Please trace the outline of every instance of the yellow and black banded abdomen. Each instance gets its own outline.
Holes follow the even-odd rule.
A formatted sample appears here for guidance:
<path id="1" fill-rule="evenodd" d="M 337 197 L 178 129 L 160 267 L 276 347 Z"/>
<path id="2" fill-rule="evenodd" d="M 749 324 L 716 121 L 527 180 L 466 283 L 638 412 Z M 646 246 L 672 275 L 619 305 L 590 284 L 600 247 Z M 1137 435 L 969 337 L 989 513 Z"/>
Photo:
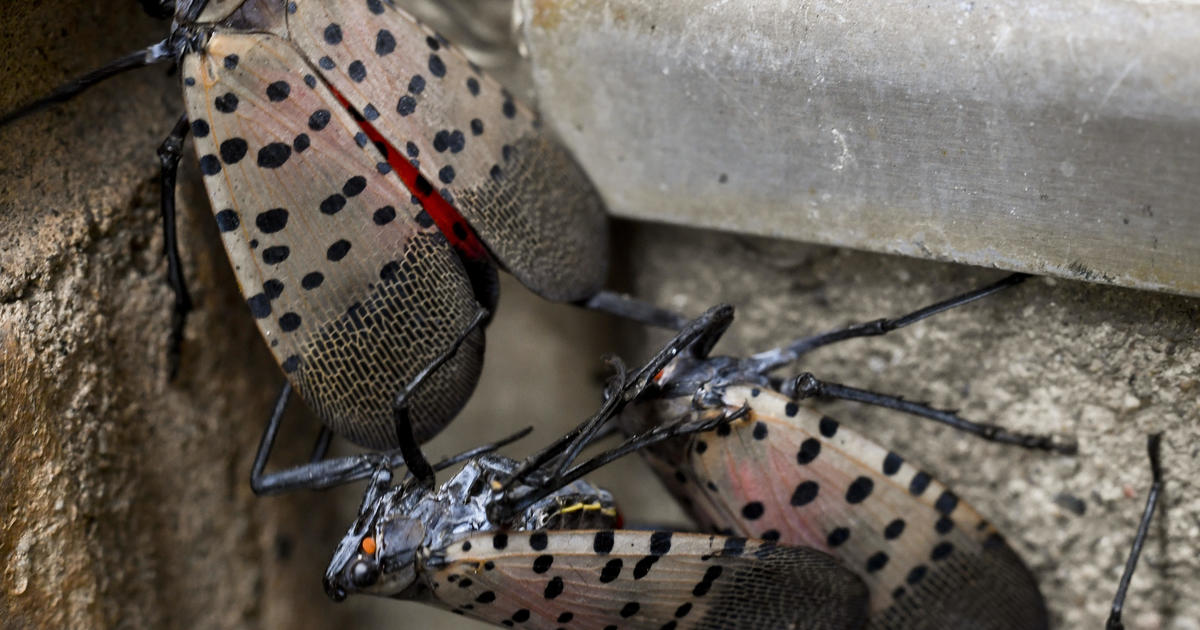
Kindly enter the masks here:
<path id="1" fill-rule="evenodd" d="M 594 495 L 570 495 L 555 497 L 552 505 L 543 511 L 539 518 L 535 529 L 560 530 L 589 529 L 610 529 L 619 526 L 619 515 L 611 498 Z"/>

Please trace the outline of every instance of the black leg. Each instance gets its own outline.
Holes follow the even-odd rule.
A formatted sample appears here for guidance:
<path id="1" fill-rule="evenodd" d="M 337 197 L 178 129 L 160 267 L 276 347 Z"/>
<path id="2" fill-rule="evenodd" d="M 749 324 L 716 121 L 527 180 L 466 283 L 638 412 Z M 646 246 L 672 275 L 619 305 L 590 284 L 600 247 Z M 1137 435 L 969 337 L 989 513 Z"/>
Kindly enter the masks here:
<path id="1" fill-rule="evenodd" d="M 168 360 L 170 377 L 174 379 L 179 368 L 180 353 L 187 316 L 192 308 L 192 303 L 182 271 L 176 228 L 176 213 L 175 200 L 177 168 L 182 155 L 183 143 L 189 129 L 188 118 L 183 115 L 158 150 L 161 167 L 161 212 L 164 240 L 164 251 L 168 267 L 168 282 L 175 294 L 171 333 L 168 344 Z"/>
<path id="2" fill-rule="evenodd" d="M 689 323 L 661 350 L 611 395 L 607 397 L 600 410 L 590 418 L 542 450 L 526 459 L 517 469 L 505 484 L 506 490 L 535 470 L 543 469 L 550 461 L 558 461 L 558 469 L 564 469 L 572 463 L 574 457 L 562 457 L 565 452 L 577 453 L 593 439 L 605 422 L 619 413 L 626 405 L 642 396 L 649 389 L 656 386 L 659 373 L 677 356 L 683 351 L 697 347 L 710 347 L 730 325 L 734 316 L 734 308 L 728 305 L 719 305 L 711 308 L 699 317 Z"/>
<path id="3" fill-rule="evenodd" d="M 331 430 L 326 426 L 322 425 L 320 432 L 316 441 L 309 459 L 310 462 L 316 462 L 325 458 L 333 435 Z"/>
<path id="4" fill-rule="evenodd" d="M 533 427 L 529 426 L 522 429 L 498 441 L 474 448 L 444 459 L 433 465 L 434 471 L 440 471 L 478 456 L 495 451 L 502 447 L 514 442 L 527 436 L 533 431 Z"/>
<path id="5" fill-rule="evenodd" d="M 433 488 L 436 478 L 435 471 L 424 455 L 417 442 L 413 433 L 408 406 L 406 405 L 394 408 L 394 415 L 396 422 L 397 435 L 399 439 L 399 449 L 411 473 L 421 486 L 428 488 Z"/>
<path id="6" fill-rule="evenodd" d="M 501 489 L 507 491 L 520 482 L 551 466 L 569 465 L 570 461 L 567 454 L 579 444 L 586 446 L 588 436 L 594 436 L 600 427 L 618 412 L 619 408 L 623 407 L 622 398 L 617 392 L 606 396 L 604 402 L 598 412 L 546 447 L 525 459 L 513 472 Z"/>
<path id="7" fill-rule="evenodd" d="M 687 326 L 630 379 L 617 361 L 618 374 L 606 392 L 605 400 L 600 410 L 550 446 L 531 456 L 515 469 L 501 488 L 506 493 L 513 491 L 519 482 L 531 486 L 533 490 L 497 504 L 493 510 L 493 517 L 502 522 L 514 514 L 566 484 L 601 466 L 635 451 L 673 437 L 709 430 L 740 416 L 746 411 L 696 422 L 683 421 L 657 427 L 641 435 L 630 437 L 620 445 L 574 468 L 570 468 L 583 449 L 595 440 L 604 425 L 627 405 L 656 384 L 659 373 L 680 353 L 696 344 L 710 346 L 731 323 L 734 309 L 728 305 L 718 305 L 710 309 Z"/>
<path id="8" fill-rule="evenodd" d="M 578 306 L 588 309 L 607 313 L 650 326 L 675 330 L 680 330 L 688 324 L 689 320 L 680 314 L 664 309 L 628 296 L 608 291 L 601 291 L 594 295 L 574 303 Z"/>
<path id="9" fill-rule="evenodd" d="M 1053 437 L 1011 432 L 996 425 L 971 422 L 960 417 L 954 412 L 939 410 L 924 404 L 912 402 L 897 397 L 818 380 L 810 373 L 803 373 L 788 383 L 781 391 L 797 400 L 815 397 L 825 397 L 849 400 L 880 406 L 934 420 L 990 441 L 1015 445 L 1029 449 L 1045 450 L 1073 456 L 1077 451 L 1077 445 L 1072 441 L 1056 442 Z"/>
<path id="10" fill-rule="evenodd" d="M 410 418 L 408 400 L 418 387 L 433 373 L 453 357 L 467 337 L 477 328 L 489 320 L 490 314 L 488 310 L 480 308 L 470 323 L 447 349 L 423 369 L 397 396 L 392 407 L 396 425 L 396 435 L 400 450 L 412 474 L 423 486 L 432 488 L 435 481 L 435 471 L 423 454 L 414 436 Z"/>
<path id="11" fill-rule="evenodd" d="M 659 425 L 641 434 L 629 437 L 619 445 L 592 458 L 577 466 L 563 472 L 555 479 L 557 486 L 566 485 L 598 468 L 627 455 L 670 439 L 715 430 L 720 426 L 747 416 L 751 410 L 747 404 L 732 412 L 724 410 L 710 418 L 685 421 L 664 425 Z"/>
<path id="12" fill-rule="evenodd" d="M 600 411 L 583 424 L 578 436 L 570 443 L 559 458 L 558 465 L 551 475 L 552 480 L 561 477 L 566 469 L 577 459 L 583 449 L 595 441 L 610 419 L 616 415 L 624 405 L 623 391 L 627 383 L 626 368 L 618 357 L 612 356 L 607 358 L 609 364 L 614 370 L 614 376 L 610 378 L 604 394 L 605 401 Z"/>
<path id="13" fill-rule="evenodd" d="M 1152 472 L 1152 482 L 1140 523 L 1112 606 L 1110 615 L 1106 623 L 1106 630 L 1125 630 L 1121 620 L 1126 594 L 1144 544 L 1163 484 L 1160 456 L 1162 433 L 1149 436 L 1147 446 Z"/>
<path id="14" fill-rule="evenodd" d="M 491 507 L 490 516 L 498 522 L 506 522 L 512 515 L 520 513 L 533 504 L 565 486 L 597 469 L 634 452 L 677 437 L 710 431 L 744 416 L 749 413 L 749 406 L 745 406 L 733 412 L 723 412 L 708 418 L 659 425 L 641 434 L 629 437 L 618 446 L 603 452 L 572 468 L 564 470 L 562 466 L 553 473 L 536 479 L 531 475 L 526 475 L 526 481 L 533 486 L 533 491 L 517 496 L 506 496 L 506 500 Z"/>
<path id="15" fill-rule="evenodd" d="M 324 479 L 332 476 L 336 479 L 342 479 L 338 475 L 351 474 L 352 479 L 360 479 L 370 475 L 375 468 L 370 462 L 362 461 L 361 457 L 342 458 L 317 462 L 269 474 L 264 473 L 270 454 L 277 436 L 292 388 L 289 382 L 282 388 L 260 442 L 251 473 L 251 489 L 258 495 L 270 495 L 303 488 L 328 487 L 337 483 L 323 483 Z M 353 475 L 358 472 L 360 476 Z"/>
<path id="16" fill-rule="evenodd" d="M 272 495 L 302 489 L 323 489 L 356 481 L 370 476 L 381 467 L 394 468 L 406 463 L 404 448 L 415 448 L 421 463 L 409 467 L 419 479 L 428 479 L 432 485 L 433 469 L 424 458 L 412 437 L 410 423 L 407 432 L 410 445 L 401 439 L 401 448 L 393 451 L 365 453 L 340 458 L 322 459 L 328 447 L 330 433 L 324 428 L 314 448 L 312 458 L 309 463 L 266 474 L 265 469 L 279 429 L 292 388 L 289 382 L 282 389 L 259 445 L 251 473 L 251 489 L 258 495 Z M 398 429 L 403 415 L 403 422 L 407 421 L 407 397 L 435 370 L 449 359 L 469 334 L 487 318 L 487 312 L 481 309 L 470 325 L 447 351 L 432 362 L 397 397 Z M 505 440 L 476 451 L 483 452 L 500 446 L 525 435 L 527 430 Z"/>
<path id="17" fill-rule="evenodd" d="M 104 66 L 59 86 L 49 95 L 8 113 L 0 115 L 0 126 L 6 125 L 14 121 L 39 111 L 51 105 L 67 101 L 93 86 L 123 72 L 174 59 L 176 55 L 170 40 L 164 40 L 145 49 L 133 52 L 110 62 Z"/>
<path id="18" fill-rule="evenodd" d="M 264 471 L 276 438 L 292 389 L 290 382 L 286 382 L 281 389 L 261 439 L 251 471 L 251 485 L 255 490 L 256 494 L 261 494 L 258 490 L 256 481 L 262 477 Z"/>
<path id="19" fill-rule="evenodd" d="M 871 336 L 879 336 L 914 323 L 941 312 L 965 305 L 1021 283 L 1031 276 L 1021 273 L 1014 273 L 988 286 L 959 295 L 923 308 L 895 319 L 880 319 L 816 335 L 798 340 L 787 346 L 760 353 L 747 360 L 755 370 L 765 374 L 797 360 L 800 356 L 820 347 L 848 339 Z"/>
<path id="20" fill-rule="evenodd" d="M 312 462 L 299 466 L 268 474 L 264 472 L 280 426 L 292 389 L 289 382 L 283 386 L 259 445 L 251 473 L 251 489 L 259 496 L 272 495 L 300 489 L 322 489 L 370 477 L 380 466 L 395 467 L 404 464 L 398 453 L 372 453 Z M 328 440 L 319 439 L 315 451 L 323 451 L 322 441 L 327 448 Z"/>

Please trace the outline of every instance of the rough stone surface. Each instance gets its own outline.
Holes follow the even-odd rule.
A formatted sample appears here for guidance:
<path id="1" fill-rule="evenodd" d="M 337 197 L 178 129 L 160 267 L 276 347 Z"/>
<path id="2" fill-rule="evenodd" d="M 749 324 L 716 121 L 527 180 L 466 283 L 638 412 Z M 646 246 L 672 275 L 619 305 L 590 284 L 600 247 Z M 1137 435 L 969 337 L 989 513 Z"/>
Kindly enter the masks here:
<path id="1" fill-rule="evenodd" d="M 320 626 L 332 618 L 318 579 L 337 526 L 324 530 L 333 507 L 315 495 L 256 501 L 247 486 L 251 456 L 281 377 L 256 332 L 228 268 L 191 156 L 183 163 L 180 220 L 186 267 L 196 308 L 187 330 L 179 379 L 168 380 L 165 353 L 171 312 L 158 218 L 158 167 L 154 151 L 181 111 L 177 83 L 160 67 L 123 76 L 69 103 L 0 129 L 0 450 L 0 628 Z M 109 58 L 162 37 L 165 26 L 145 17 L 135 2 L 60 1 L 9 5 L 0 24 L 0 111 L 4 111 Z M 280 457 L 300 458 L 308 444 L 288 444 Z M 309 427 L 299 439 L 307 443 L 315 433 Z"/>

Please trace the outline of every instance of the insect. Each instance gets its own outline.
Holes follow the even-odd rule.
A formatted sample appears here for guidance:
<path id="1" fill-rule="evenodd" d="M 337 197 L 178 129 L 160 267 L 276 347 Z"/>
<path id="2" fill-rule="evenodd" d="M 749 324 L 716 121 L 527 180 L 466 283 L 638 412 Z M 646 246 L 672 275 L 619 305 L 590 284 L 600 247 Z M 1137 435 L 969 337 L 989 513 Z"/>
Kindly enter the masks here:
<path id="1" fill-rule="evenodd" d="M 370 481 L 357 518 L 335 552 L 325 576 L 325 589 L 335 601 L 356 593 L 429 601 L 457 613 L 500 625 L 540 628 L 859 628 L 865 616 L 867 593 L 861 581 L 826 554 L 804 547 L 733 537 L 663 531 L 621 531 L 611 494 L 579 479 L 582 474 L 625 454 L 661 440 L 722 425 L 733 416 L 659 426 L 572 468 L 580 449 L 595 437 L 595 430 L 633 398 L 672 355 L 662 353 L 632 379 L 621 377 L 599 413 L 525 463 L 485 453 L 468 460 L 465 468 L 436 490 L 433 472 L 445 465 L 429 466 L 414 439 L 400 439 L 412 476 L 393 488 L 388 467 L 379 467 Z M 725 307 L 708 313 L 682 334 L 690 336 L 732 312 Z M 401 419 L 397 435 L 411 433 Z"/>
<path id="2" fill-rule="evenodd" d="M 624 412 L 619 421 L 626 432 L 634 433 L 682 418 L 694 421 L 744 408 L 745 415 L 712 431 L 671 441 L 642 451 L 670 490 L 702 525 L 727 535 L 745 535 L 809 546 L 831 553 L 864 580 L 872 594 L 870 627 L 921 628 L 959 627 L 1046 628 L 1047 611 L 1033 576 L 986 518 L 912 463 L 835 421 L 799 404 L 803 397 L 826 395 L 882 405 L 943 421 L 993 440 L 1062 452 L 1073 452 L 1074 447 L 1051 438 L 1011 433 L 997 426 L 972 424 L 953 414 L 891 397 L 819 381 L 809 373 L 785 382 L 768 374 L 813 348 L 850 337 L 881 334 L 1021 282 L 1025 277 L 1018 275 L 894 320 L 881 320 L 806 339 L 744 359 L 707 356 L 723 329 L 697 342 L 657 375 L 658 390 Z"/>
<path id="3" fill-rule="evenodd" d="M 1125 630 L 1122 618 L 1125 597 L 1140 555 L 1162 489 L 1163 481 L 1161 462 L 1161 434 L 1152 434 L 1147 441 L 1147 448 L 1152 474 L 1152 483 L 1148 493 L 1146 503 L 1117 592 L 1115 596 L 1110 615 L 1106 622 L 1106 630 Z"/>
<path id="4" fill-rule="evenodd" d="M 485 327 L 497 300 L 496 267 L 508 270 L 537 294 L 668 326 L 681 324 L 674 315 L 601 290 L 607 269 L 607 224 L 600 198 L 571 155 L 541 132 L 536 116 L 435 33 L 383 0 L 180 0 L 175 3 L 144 2 L 153 14 L 175 5 L 169 37 L 68 84 L 46 98 L 0 118 L 0 125 L 76 94 L 120 72 L 160 62 L 175 62 L 180 71 L 186 111 L 159 150 L 163 176 L 162 209 L 169 281 L 176 295 L 171 348 L 177 351 L 192 302 L 185 285 L 175 231 L 175 180 L 184 140 L 191 133 L 218 228 L 251 314 L 290 384 L 311 407 L 329 430 L 358 444 L 377 449 L 396 447 L 391 427 L 396 393 L 455 344 L 462 344 L 420 391 L 409 394 L 418 440 L 431 438 L 454 417 L 474 389 L 481 366 Z M 276 477 L 256 475 L 252 485 L 261 493 L 281 490 Z"/>

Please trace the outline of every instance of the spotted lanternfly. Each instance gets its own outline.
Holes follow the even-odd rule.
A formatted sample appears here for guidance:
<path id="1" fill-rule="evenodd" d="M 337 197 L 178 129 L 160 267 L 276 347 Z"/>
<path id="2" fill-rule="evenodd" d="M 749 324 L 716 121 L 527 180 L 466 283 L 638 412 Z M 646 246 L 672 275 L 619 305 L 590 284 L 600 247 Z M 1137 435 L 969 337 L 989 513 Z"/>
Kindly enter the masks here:
<path id="1" fill-rule="evenodd" d="M 658 393 L 625 410 L 619 421 L 630 434 L 682 419 L 697 421 L 741 410 L 743 416 L 710 432 L 677 439 L 643 451 L 665 484 L 701 525 L 727 535 L 743 535 L 816 548 L 835 556 L 863 579 L 870 591 L 870 628 L 1046 628 L 1047 611 L 1034 577 L 993 526 L 968 504 L 913 463 L 798 402 L 814 392 L 889 406 L 943 420 L 966 423 L 959 417 L 894 398 L 817 381 L 809 374 L 788 383 L 767 375 L 809 349 L 847 337 L 879 334 L 1018 282 L 1022 278 L 1013 276 L 999 283 L 896 320 L 886 320 L 802 340 L 786 348 L 743 359 L 707 356 L 724 327 L 687 349 L 657 376 Z M 968 424 L 971 429 L 998 440 L 1070 452 L 1071 448 L 1048 439 L 1012 434 L 993 426 Z"/>
<path id="2" fill-rule="evenodd" d="M 639 391 L 670 357 L 659 358 L 609 397 L 602 411 L 560 441 L 523 463 L 489 453 L 472 458 L 459 473 L 435 490 L 433 471 L 412 439 L 400 440 L 412 477 L 392 488 L 387 466 L 379 468 L 370 482 L 356 520 L 336 550 L 325 576 L 325 590 L 337 601 L 354 592 L 425 601 L 493 624 L 537 628 L 709 628 L 713 629 L 858 628 L 866 620 L 867 592 L 861 580 L 826 554 L 806 547 L 736 537 L 659 531 L 620 530 L 610 494 L 579 479 L 583 473 L 637 449 L 671 437 L 722 425 L 727 419 L 662 426 L 571 469 L 572 459 L 602 425 Z M 398 433 L 411 435 L 402 422 Z"/>
<path id="3" fill-rule="evenodd" d="M 0 124 L 70 96 L 121 71 L 167 60 L 179 65 L 187 112 L 160 150 L 163 163 L 163 204 L 170 279 L 177 295 L 176 341 L 190 303 L 179 267 L 174 230 L 174 179 L 184 137 L 191 132 L 219 230 L 252 315 L 290 382 L 331 430 L 363 446 L 394 447 L 393 404 L 396 393 L 464 336 L 462 346 L 411 399 L 417 438 L 425 441 L 450 421 L 473 391 L 482 364 L 483 330 L 474 320 L 488 317 L 496 302 L 495 266 L 505 268 L 543 297 L 620 310 L 600 288 L 607 269 L 607 225 L 599 195 L 570 155 L 541 132 L 536 116 L 435 33 L 384 0 L 178 0 L 169 38 L 117 61 L 29 107 L 0 119 Z M 673 323 L 666 313 L 649 309 L 626 315 Z"/>

